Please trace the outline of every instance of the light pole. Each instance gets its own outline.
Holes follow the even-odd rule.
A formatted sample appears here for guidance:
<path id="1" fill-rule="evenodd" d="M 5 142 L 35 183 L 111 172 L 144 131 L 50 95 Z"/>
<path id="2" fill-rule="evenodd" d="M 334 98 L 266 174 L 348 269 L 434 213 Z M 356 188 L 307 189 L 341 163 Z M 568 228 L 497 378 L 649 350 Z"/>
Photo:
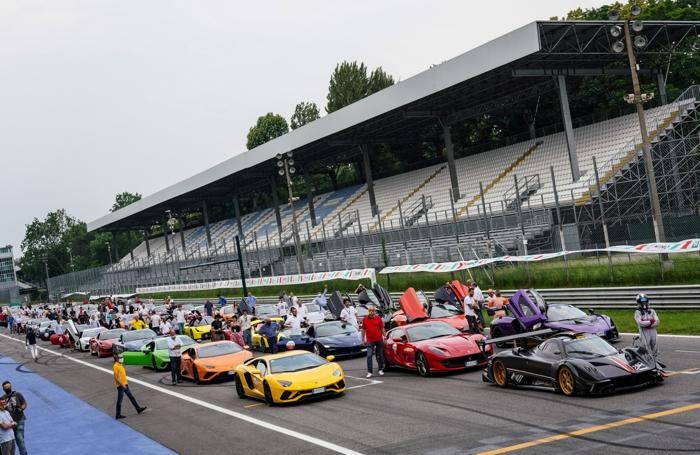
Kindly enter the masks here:
<path id="1" fill-rule="evenodd" d="M 66 248 L 69 255 L 70 261 L 70 266 L 71 274 L 73 278 L 73 282 L 76 293 L 78 291 L 77 280 L 75 275 L 73 258 L 72 254 L 72 250 L 70 246 Z"/>
<path id="2" fill-rule="evenodd" d="M 624 97 L 629 104 L 635 104 L 638 117 L 643 152 L 643 156 L 647 179 L 655 237 L 656 243 L 665 241 L 665 233 L 658 194 L 657 185 L 647 130 L 643 103 L 652 99 L 654 94 L 641 94 L 638 72 L 639 68 L 634 49 L 643 49 L 647 44 L 647 38 L 641 33 L 645 25 L 639 20 L 632 21 L 631 27 L 635 34 L 634 39 L 630 30 L 630 20 L 625 19 L 622 27 L 614 24 L 610 29 L 610 34 L 615 38 L 619 38 L 624 34 L 624 42 L 617 40 L 612 45 L 612 51 L 620 53 L 626 48 L 632 80 L 633 93 Z M 638 16 L 641 12 L 641 7 L 634 5 L 631 10 L 632 16 Z M 619 20 L 619 13 L 611 11 L 609 15 L 610 20 L 615 21 Z M 664 261 L 668 259 L 667 254 L 660 255 Z"/>
<path id="3" fill-rule="evenodd" d="M 51 302 L 50 293 L 50 280 L 48 266 L 48 256 L 44 256 L 44 260 L 46 279 L 47 299 L 48 302 Z"/>
<path id="4" fill-rule="evenodd" d="M 277 160 L 278 172 L 280 176 L 284 176 L 286 180 L 288 192 L 289 203 L 292 214 L 292 226 L 299 271 L 300 275 L 304 273 L 304 266 L 301 248 L 301 244 L 298 231 L 296 212 L 294 205 L 292 184 L 291 176 L 295 174 L 296 170 L 293 166 L 294 164 L 293 155 L 292 151 L 285 154 L 277 154 Z"/>
<path id="5" fill-rule="evenodd" d="M 175 240 L 174 227 L 176 222 L 172 215 L 172 214 L 171 210 L 167 210 L 164 212 L 168 215 L 168 219 L 167 224 L 170 229 L 172 237 L 172 243 L 174 251 L 176 256 L 179 256 L 177 251 L 177 247 L 175 245 Z M 167 232 L 164 232 L 165 236 L 167 236 Z"/>
<path id="6" fill-rule="evenodd" d="M 111 253 L 111 244 L 108 242 L 106 243 L 109 257 L 110 265 L 110 266 L 114 264 L 113 263 Z"/>

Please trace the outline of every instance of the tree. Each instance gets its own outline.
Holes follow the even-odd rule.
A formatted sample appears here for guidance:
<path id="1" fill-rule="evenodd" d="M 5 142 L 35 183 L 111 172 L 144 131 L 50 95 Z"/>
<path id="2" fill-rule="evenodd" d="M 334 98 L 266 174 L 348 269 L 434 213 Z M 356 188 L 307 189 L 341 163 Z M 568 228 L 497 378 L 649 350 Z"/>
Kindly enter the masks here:
<path id="1" fill-rule="evenodd" d="M 320 118 L 319 108 L 314 102 L 301 102 L 296 105 L 294 113 L 291 118 L 291 129 L 294 130 L 319 118 Z"/>
<path id="2" fill-rule="evenodd" d="M 115 202 L 110 210 L 112 213 L 127 206 L 142 199 L 142 195 L 138 193 L 123 192 L 118 194 L 117 194 L 115 198 Z"/>
<path id="3" fill-rule="evenodd" d="M 255 148 L 269 141 L 285 134 L 289 131 L 289 127 L 287 121 L 280 115 L 272 113 L 268 113 L 257 119 L 256 125 L 250 128 L 247 137 L 247 146 L 248 150 Z"/>
<path id="4" fill-rule="evenodd" d="M 327 100 L 326 111 L 330 113 L 340 109 L 361 99 L 394 84 L 394 80 L 392 76 L 388 75 L 381 67 L 376 68 L 368 77 L 368 70 L 364 63 L 350 62 L 345 61 L 337 65 L 330 79 Z"/>

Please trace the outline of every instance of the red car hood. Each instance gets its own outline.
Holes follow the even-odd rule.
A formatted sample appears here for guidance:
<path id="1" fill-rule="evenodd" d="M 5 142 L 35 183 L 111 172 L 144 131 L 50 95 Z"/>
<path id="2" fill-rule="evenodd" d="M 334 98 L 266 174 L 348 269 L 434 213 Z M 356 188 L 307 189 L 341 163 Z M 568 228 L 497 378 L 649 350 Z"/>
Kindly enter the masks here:
<path id="1" fill-rule="evenodd" d="M 414 288 L 411 287 L 406 290 L 399 300 L 399 304 L 404 314 L 409 322 L 426 319 L 428 316 L 425 309 Z"/>
<path id="2" fill-rule="evenodd" d="M 463 305 L 464 299 L 468 294 L 468 288 L 461 283 L 461 282 L 457 280 L 453 280 L 451 283 L 451 288 L 456 297 L 459 299 L 459 303 Z"/>
<path id="3" fill-rule="evenodd" d="M 439 338 L 420 341 L 412 343 L 421 350 L 426 350 L 430 347 L 436 347 L 445 351 L 450 356 L 456 357 L 475 354 L 481 352 L 480 346 L 476 343 L 484 337 L 481 335 L 475 334 L 477 335 L 458 334 Z"/>
<path id="4" fill-rule="evenodd" d="M 461 331 L 467 331 L 469 328 L 469 324 L 464 315 L 457 315 L 448 317 L 440 318 L 432 318 L 428 320 L 435 321 L 441 321 L 449 324 L 457 329 Z"/>
<path id="5" fill-rule="evenodd" d="M 112 339 L 108 340 L 97 340 L 98 345 L 101 346 L 105 346 L 107 347 L 112 346 L 114 340 Z"/>

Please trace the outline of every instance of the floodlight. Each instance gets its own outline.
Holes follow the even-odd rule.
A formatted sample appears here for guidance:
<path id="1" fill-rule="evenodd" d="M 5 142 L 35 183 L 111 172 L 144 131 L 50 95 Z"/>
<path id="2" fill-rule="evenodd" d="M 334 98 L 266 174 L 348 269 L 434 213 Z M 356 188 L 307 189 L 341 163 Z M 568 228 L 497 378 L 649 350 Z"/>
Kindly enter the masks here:
<path id="1" fill-rule="evenodd" d="M 654 97 L 654 93 L 652 92 L 650 93 L 645 93 L 641 94 L 641 98 L 642 102 L 644 102 L 651 101 Z"/>
<path id="2" fill-rule="evenodd" d="M 294 160 L 290 158 L 290 159 L 287 160 L 288 165 L 292 166 L 293 164 L 294 166 Z"/>
<path id="3" fill-rule="evenodd" d="M 639 16 L 641 13 L 641 7 L 638 5 L 633 5 L 630 11 L 633 16 Z"/>
<path id="4" fill-rule="evenodd" d="M 293 154 L 293 152 L 291 151 L 287 152 L 286 154 L 288 158 L 292 158 Z"/>
<path id="5" fill-rule="evenodd" d="M 634 46 L 639 49 L 641 49 L 645 47 L 647 43 L 647 38 L 643 35 L 638 35 L 634 37 Z"/>
<path id="6" fill-rule="evenodd" d="M 282 162 L 281 160 L 277 162 L 277 166 L 281 168 L 284 166 L 283 160 Z"/>
<path id="7" fill-rule="evenodd" d="M 292 174 L 293 174 L 297 171 L 296 170 L 294 167 L 290 167 L 289 169 L 289 173 Z"/>
<path id="8" fill-rule="evenodd" d="M 281 176 L 285 175 L 284 174 L 284 170 L 280 168 L 278 171 L 278 174 Z"/>
<path id="9" fill-rule="evenodd" d="M 621 36 L 622 34 L 622 29 L 619 25 L 615 25 L 610 28 L 610 35 L 616 38 Z"/>
<path id="10" fill-rule="evenodd" d="M 635 98 L 634 94 L 628 94 L 624 96 L 624 100 L 628 103 L 630 104 L 634 104 L 635 102 Z"/>
<path id="11" fill-rule="evenodd" d="M 695 41 L 691 46 L 692 51 L 696 52 L 700 51 L 700 35 L 698 35 Z"/>
<path id="12" fill-rule="evenodd" d="M 276 156 L 276 158 L 277 160 L 281 160 L 282 158 L 282 154 L 278 153 Z"/>
<path id="13" fill-rule="evenodd" d="M 638 20 L 634 20 L 636 21 L 632 22 L 632 30 L 635 32 L 640 32 L 643 30 L 644 26 L 642 22 Z"/>
<path id="14" fill-rule="evenodd" d="M 608 14 L 608 17 L 610 21 L 615 21 L 619 20 L 620 16 L 619 12 L 616 10 L 610 10 Z"/>
<path id="15" fill-rule="evenodd" d="M 625 49 L 625 45 L 621 42 L 623 41 L 615 41 L 612 46 L 612 50 L 617 53 L 621 53 Z"/>

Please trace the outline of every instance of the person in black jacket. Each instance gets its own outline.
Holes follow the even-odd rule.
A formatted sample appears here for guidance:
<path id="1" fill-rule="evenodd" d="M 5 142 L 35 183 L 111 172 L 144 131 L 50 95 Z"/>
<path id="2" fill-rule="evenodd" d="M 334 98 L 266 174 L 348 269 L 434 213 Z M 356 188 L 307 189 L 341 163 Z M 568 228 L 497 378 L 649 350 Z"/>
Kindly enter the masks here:
<path id="1" fill-rule="evenodd" d="M 38 356 L 36 335 L 33 329 L 31 328 L 27 330 L 25 341 L 25 346 L 28 347 L 34 361 L 37 362 L 38 360 Z"/>

